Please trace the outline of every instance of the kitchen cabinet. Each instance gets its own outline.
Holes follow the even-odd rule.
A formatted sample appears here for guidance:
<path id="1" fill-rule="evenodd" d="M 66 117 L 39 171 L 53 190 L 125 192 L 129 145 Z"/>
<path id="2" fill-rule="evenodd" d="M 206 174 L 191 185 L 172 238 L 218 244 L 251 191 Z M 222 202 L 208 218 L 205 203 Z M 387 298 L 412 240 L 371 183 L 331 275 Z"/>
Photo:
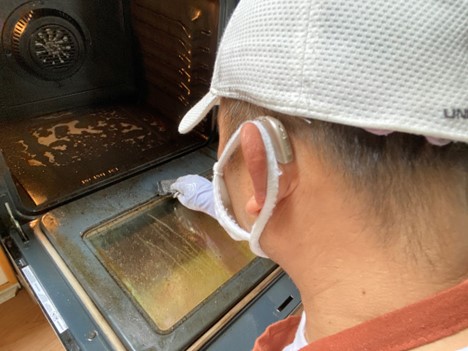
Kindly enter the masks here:
<path id="1" fill-rule="evenodd" d="M 19 288 L 19 284 L 16 278 L 13 270 L 4 252 L 2 247 L 0 247 L 0 304 L 11 298 L 15 296 L 17 291 Z"/>

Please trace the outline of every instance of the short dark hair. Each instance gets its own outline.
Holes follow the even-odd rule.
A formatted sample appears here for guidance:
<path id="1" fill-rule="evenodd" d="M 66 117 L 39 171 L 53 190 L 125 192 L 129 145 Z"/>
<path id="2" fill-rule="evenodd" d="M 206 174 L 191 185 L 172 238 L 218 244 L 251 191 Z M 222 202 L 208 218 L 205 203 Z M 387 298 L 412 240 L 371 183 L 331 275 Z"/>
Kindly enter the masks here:
<path id="1" fill-rule="evenodd" d="M 411 233 L 424 230 L 421 221 L 425 221 L 430 214 L 431 206 L 426 201 L 437 200 L 455 202 L 462 196 L 466 212 L 468 204 L 468 145 L 463 143 L 451 143 L 442 147 L 429 144 L 423 136 L 395 132 L 385 137 L 374 135 L 360 128 L 316 120 L 307 120 L 279 113 L 242 101 L 223 98 L 224 123 L 227 129 L 227 135 L 231 135 L 244 121 L 265 115 L 275 117 L 281 121 L 290 135 L 311 145 L 330 171 L 342 174 L 348 188 L 355 193 L 362 195 L 367 204 L 366 208 L 378 216 L 381 225 L 389 231 L 398 231 L 397 217 Z"/>

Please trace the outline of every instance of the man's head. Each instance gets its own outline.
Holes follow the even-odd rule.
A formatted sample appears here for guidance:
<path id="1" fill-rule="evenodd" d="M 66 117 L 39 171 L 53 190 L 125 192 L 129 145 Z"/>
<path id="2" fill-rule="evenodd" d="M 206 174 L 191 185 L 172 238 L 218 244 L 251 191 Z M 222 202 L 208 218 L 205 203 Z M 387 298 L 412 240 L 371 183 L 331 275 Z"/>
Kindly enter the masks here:
<path id="1" fill-rule="evenodd" d="M 189 132 L 212 107 L 221 101 L 220 122 L 220 150 L 243 121 L 266 115 L 280 119 L 291 136 L 298 161 L 282 170 L 276 219 L 291 209 L 281 201 L 288 198 L 300 184 L 316 185 L 316 191 L 305 191 L 310 204 L 317 200 L 327 189 L 335 196 L 341 194 L 341 201 L 333 202 L 337 212 L 347 198 L 362 205 L 360 213 L 370 213 L 375 220 L 372 226 L 384 228 L 383 233 L 398 232 L 417 233 L 440 230 L 427 225 L 427 221 L 437 202 L 439 206 L 457 203 L 466 210 L 466 144 L 468 139 L 468 112 L 468 2 L 409 1 L 283 0 L 241 0 L 228 26 L 220 46 L 210 91 L 186 116 L 178 129 L 182 132 Z M 269 176 L 260 170 L 265 163 L 260 134 L 247 123 L 241 134 L 242 154 L 231 159 L 230 171 L 225 174 L 236 217 L 248 230 L 262 204 L 264 189 L 251 175 Z M 234 190 L 234 186 L 254 194 L 251 202 L 245 192 Z M 391 135 L 386 136 L 374 135 L 376 129 Z M 445 139 L 451 143 L 441 147 L 432 144 L 445 144 Z M 392 236 L 384 235 L 384 241 L 391 240 Z M 241 201 L 248 212 L 242 213 Z"/>
<path id="2" fill-rule="evenodd" d="M 289 167 L 289 172 L 295 169 L 295 181 L 310 181 L 309 186 L 320 186 L 321 182 L 313 184 L 318 175 L 338 183 L 341 197 L 359 205 L 363 220 L 367 220 L 369 224 L 378 227 L 376 240 L 381 246 L 403 241 L 418 248 L 425 238 L 440 234 L 441 229 L 433 224 L 439 222 L 439 216 L 446 216 L 440 210 L 468 212 L 468 145 L 464 143 L 453 143 L 443 146 L 432 145 L 424 137 L 403 133 L 393 133 L 388 136 L 373 135 L 363 129 L 316 120 L 309 120 L 286 115 L 237 100 L 223 98 L 218 116 L 220 135 L 219 155 L 223 150 L 226 142 L 243 123 L 261 116 L 272 116 L 282 122 L 293 144 L 295 160 Z M 225 176 L 231 184 L 233 202 L 241 204 L 236 209 L 236 216 L 245 227 L 251 225 L 257 213 L 251 210 L 249 219 L 249 197 L 256 194 L 252 179 L 257 179 L 254 174 L 249 175 L 248 157 L 255 157 L 261 169 L 265 169 L 264 149 L 253 130 L 242 132 L 243 140 L 237 153 L 232 157 Z M 307 203 L 317 206 L 313 197 Z M 263 202 L 264 192 L 260 195 L 259 204 Z M 260 210 L 261 206 L 256 206 L 250 208 Z M 307 166 L 296 164 L 305 161 Z M 259 177 L 267 178 L 263 172 Z M 315 217 L 314 212 L 307 217 Z M 306 168 L 310 173 L 304 174 Z M 311 163 L 315 167 L 308 168 Z M 290 174 L 285 171 L 283 176 Z"/>

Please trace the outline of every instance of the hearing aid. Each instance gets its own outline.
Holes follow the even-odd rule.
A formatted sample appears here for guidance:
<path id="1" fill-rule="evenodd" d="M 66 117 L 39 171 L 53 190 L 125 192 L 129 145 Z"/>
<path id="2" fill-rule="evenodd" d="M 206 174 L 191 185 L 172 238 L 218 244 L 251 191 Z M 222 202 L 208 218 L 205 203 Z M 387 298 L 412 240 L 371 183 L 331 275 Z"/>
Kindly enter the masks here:
<path id="1" fill-rule="evenodd" d="M 282 164 L 286 164 L 293 161 L 293 154 L 291 145 L 289 137 L 285 129 L 283 124 L 277 119 L 272 117 L 267 116 L 263 116 L 256 119 L 258 121 L 259 121 L 266 130 L 270 136 L 277 161 Z"/>

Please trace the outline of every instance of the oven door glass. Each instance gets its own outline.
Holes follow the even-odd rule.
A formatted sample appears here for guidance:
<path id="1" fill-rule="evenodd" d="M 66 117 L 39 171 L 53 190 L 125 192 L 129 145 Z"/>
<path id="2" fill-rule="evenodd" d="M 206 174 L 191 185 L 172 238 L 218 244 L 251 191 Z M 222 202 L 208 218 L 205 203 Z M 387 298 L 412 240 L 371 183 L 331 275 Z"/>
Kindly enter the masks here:
<path id="1" fill-rule="evenodd" d="M 252 262 L 255 258 L 246 243 L 233 241 L 215 221 L 206 215 L 186 209 L 177 200 L 166 197 L 128 212 L 85 233 L 84 239 L 97 257 L 117 282 L 137 305 L 143 314 L 161 332 L 170 331 L 224 284 Z"/>

